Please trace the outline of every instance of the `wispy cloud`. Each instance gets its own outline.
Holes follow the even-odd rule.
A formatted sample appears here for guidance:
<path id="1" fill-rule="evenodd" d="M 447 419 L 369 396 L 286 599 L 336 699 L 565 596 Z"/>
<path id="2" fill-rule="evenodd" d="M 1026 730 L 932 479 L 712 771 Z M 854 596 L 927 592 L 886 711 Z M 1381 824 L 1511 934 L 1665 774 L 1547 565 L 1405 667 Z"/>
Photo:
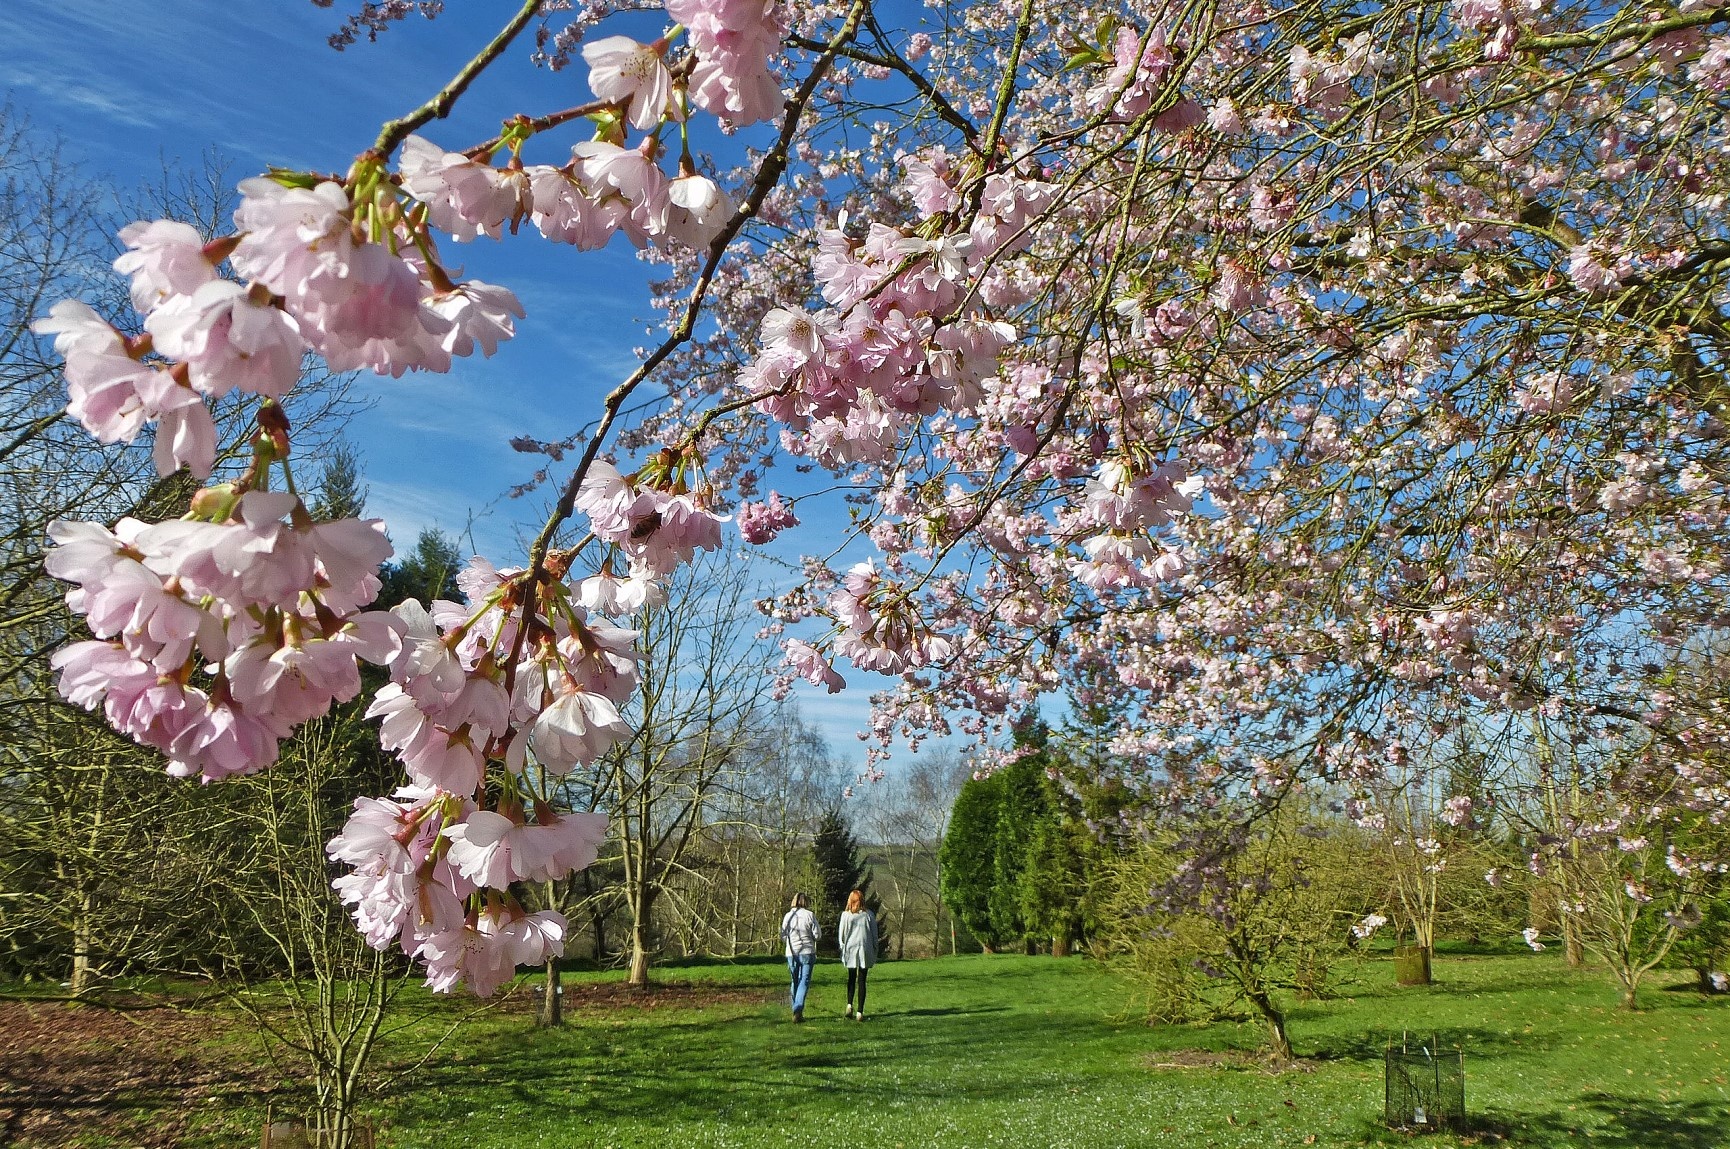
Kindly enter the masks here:
<path id="1" fill-rule="evenodd" d="M 399 555 L 408 551 L 423 529 L 436 528 L 457 539 L 460 550 L 482 554 L 505 563 L 515 557 L 516 523 L 495 509 L 475 502 L 471 492 L 457 487 L 440 488 L 421 481 L 406 483 L 370 479 L 365 482 L 368 488 L 367 515 L 384 520 Z"/>

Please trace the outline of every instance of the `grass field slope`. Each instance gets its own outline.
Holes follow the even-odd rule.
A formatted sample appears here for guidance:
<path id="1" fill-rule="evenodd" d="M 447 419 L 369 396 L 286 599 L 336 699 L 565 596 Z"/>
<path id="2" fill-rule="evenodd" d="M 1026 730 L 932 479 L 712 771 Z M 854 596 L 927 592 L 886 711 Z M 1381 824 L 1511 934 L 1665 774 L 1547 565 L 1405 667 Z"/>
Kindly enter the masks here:
<path id="1" fill-rule="evenodd" d="M 1730 1143 L 1730 999 L 1707 999 L 1659 979 L 1640 1013 L 1623 1013 L 1603 971 L 1571 969 L 1547 955 L 1442 957 L 1433 988 L 1397 989 L 1387 961 L 1365 960 L 1345 998 L 1296 1005 L 1291 1018 L 1298 1064 L 1276 1071 L 1253 1055 L 1260 1029 L 1245 1023 L 1151 1028 L 1129 1013 L 1124 985 L 1081 958 L 971 956 L 881 965 L 871 978 L 871 1017 L 863 1025 L 843 1020 L 839 968 L 820 966 L 808 1025 L 793 1026 L 780 1002 L 782 969 L 775 962 L 664 970 L 660 990 L 640 999 L 614 991 L 605 974 L 573 979 L 567 1028 L 536 1032 L 522 1012 L 498 1011 L 469 1024 L 432 1067 L 413 1074 L 380 1109 L 387 1145 L 433 1149 L 738 1146 L 1132 1146 L 1193 1147 L 1409 1144 L 1411 1136 L 1380 1129 L 1383 1049 L 1404 1031 L 1465 1049 L 1471 1131 L 1423 1138 L 1419 1145 L 1607 1146 L 1617 1149 L 1705 1149 Z"/>

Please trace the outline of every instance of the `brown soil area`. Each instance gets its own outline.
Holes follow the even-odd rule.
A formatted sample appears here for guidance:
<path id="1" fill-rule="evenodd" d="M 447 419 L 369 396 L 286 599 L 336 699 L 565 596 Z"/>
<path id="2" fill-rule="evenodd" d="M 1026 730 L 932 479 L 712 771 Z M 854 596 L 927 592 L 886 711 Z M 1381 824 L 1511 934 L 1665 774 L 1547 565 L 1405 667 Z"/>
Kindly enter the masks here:
<path id="1" fill-rule="evenodd" d="M 110 1003 L 118 1008 L 48 1001 L 0 1001 L 0 1146 L 46 1149 L 94 1144 L 142 1149 L 174 1149 L 187 1136 L 189 1119 L 201 1109 L 214 1110 L 236 1094 L 256 1099 L 273 1091 L 275 1078 L 254 1060 L 252 1049 L 239 1058 L 213 1045 L 233 1023 L 207 1013 L 193 1013 L 140 999 Z M 719 1005 L 758 1005 L 774 997 L 761 987 L 697 982 L 655 983 L 636 990 L 619 982 L 565 982 L 563 998 L 569 1020 L 609 1010 L 693 1009 Z M 539 997 L 525 986 L 499 1004 L 512 1012 L 533 1013 Z"/>
<path id="2" fill-rule="evenodd" d="M 218 1020 L 161 1007 L 106 1008 L 65 1003 L 0 1001 L 0 1145 L 46 1148 L 92 1142 L 163 1149 L 180 1144 L 190 1110 L 236 1091 L 256 1092 L 267 1084 L 256 1069 L 208 1049 L 206 1043 L 221 1030 Z"/>

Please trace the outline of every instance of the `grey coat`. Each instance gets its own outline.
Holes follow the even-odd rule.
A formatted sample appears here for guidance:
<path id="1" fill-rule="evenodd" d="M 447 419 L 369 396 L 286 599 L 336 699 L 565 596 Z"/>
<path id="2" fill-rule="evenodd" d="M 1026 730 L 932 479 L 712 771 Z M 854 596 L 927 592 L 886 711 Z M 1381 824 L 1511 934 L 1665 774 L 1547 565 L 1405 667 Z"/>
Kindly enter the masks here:
<path id="1" fill-rule="evenodd" d="M 840 919 L 838 938 L 843 966 L 850 968 L 871 968 L 876 962 L 878 954 L 878 926 L 874 915 L 868 909 L 857 912 L 844 912 Z"/>

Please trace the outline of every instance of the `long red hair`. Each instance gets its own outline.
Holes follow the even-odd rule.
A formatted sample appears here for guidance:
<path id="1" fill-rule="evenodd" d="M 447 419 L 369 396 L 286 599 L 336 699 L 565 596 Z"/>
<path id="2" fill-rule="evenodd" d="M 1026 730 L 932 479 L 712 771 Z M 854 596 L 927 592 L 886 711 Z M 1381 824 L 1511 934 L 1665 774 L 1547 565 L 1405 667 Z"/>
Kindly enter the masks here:
<path id="1" fill-rule="evenodd" d="M 856 889 L 850 892 L 846 905 L 847 912 L 860 912 L 863 908 L 863 896 L 860 890 Z"/>

